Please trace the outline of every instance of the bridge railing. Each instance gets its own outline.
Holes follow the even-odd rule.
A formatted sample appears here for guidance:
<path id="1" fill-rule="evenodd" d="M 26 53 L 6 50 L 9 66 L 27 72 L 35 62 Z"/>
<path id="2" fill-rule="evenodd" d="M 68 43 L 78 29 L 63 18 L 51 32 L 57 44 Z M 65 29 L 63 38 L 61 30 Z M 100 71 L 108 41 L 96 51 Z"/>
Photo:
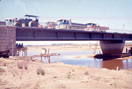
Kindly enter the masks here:
<path id="1" fill-rule="evenodd" d="M 123 29 L 125 30 L 121 29 L 115 29 L 109 28 L 111 29 L 107 30 L 107 32 L 116 33 L 122 33 L 126 34 L 129 33 L 127 34 L 132 34 L 132 30 L 127 30 Z"/>

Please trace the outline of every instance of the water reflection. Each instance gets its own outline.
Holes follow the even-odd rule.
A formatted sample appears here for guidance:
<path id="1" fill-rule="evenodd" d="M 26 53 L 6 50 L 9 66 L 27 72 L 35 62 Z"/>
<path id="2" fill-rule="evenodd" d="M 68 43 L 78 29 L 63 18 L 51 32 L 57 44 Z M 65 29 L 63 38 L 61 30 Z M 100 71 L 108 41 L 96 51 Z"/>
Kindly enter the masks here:
<path id="1" fill-rule="evenodd" d="M 105 68 L 112 69 L 116 69 L 118 66 L 119 69 L 123 69 L 124 67 L 123 68 L 123 64 L 122 60 L 111 59 L 109 60 L 103 59 L 102 63 L 102 67 Z"/>
<path id="2" fill-rule="evenodd" d="M 102 64 L 102 68 L 115 69 L 115 71 L 117 67 L 120 69 L 131 69 L 132 67 L 132 59 L 121 60 L 117 59 L 111 59 L 109 60 L 103 59 Z"/>

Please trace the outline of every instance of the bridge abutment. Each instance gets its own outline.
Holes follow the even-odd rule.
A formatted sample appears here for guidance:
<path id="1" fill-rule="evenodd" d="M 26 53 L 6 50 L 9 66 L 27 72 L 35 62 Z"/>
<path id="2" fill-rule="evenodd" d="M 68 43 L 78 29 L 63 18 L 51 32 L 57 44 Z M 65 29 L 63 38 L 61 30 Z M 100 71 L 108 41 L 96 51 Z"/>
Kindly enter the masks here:
<path id="1" fill-rule="evenodd" d="M 13 56 L 15 55 L 16 41 L 16 27 L 12 26 L 6 26 L 2 25 L 1 27 L 0 25 L 0 51 L 9 50 L 10 50 L 8 54 L 10 56 L 14 55 Z"/>
<path id="2" fill-rule="evenodd" d="M 104 55 L 114 55 L 120 57 L 122 53 L 125 43 L 125 41 L 123 40 L 102 40 L 104 41 L 100 41 L 100 46 L 102 51 Z"/>

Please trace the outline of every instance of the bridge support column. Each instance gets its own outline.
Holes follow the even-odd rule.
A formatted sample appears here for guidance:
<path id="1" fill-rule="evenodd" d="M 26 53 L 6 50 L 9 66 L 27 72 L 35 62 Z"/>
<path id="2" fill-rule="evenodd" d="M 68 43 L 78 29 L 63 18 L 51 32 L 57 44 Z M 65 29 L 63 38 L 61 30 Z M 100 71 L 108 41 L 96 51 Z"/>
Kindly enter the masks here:
<path id="1" fill-rule="evenodd" d="M 110 55 L 113 56 L 111 55 L 116 56 L 120 57 L 122 53 L 125 43 L 125 41 L 123 40 L 102 40 L 104 41 L 100 41 L 100 46 L 102 51 L 104 55 Z"/>

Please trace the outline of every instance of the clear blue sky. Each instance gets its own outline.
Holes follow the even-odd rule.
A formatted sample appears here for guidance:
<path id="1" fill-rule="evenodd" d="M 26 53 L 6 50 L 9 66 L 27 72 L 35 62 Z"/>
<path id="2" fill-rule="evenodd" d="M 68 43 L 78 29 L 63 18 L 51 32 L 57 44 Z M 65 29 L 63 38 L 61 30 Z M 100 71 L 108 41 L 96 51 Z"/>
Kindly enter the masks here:
<path id="1" fill-rule="evenodd" d="M 45 22 L 48 20 L 55 21 L 60 18 L 64 18 L 71 19 L 73 23 L 74 22 L 83 23 L 94 22 L 100 25 L 109 26 L 107 27 L 118 29 L 123 29 L 123 25 L 124 23 L 125 30 L 129 30 L 132 31 L 132 0 L 0 0 L 0 20 L 2 20 L 5 18 L 23 18 L 25 14 L 30 14 L 40 16 L 40 22 Z"/>

